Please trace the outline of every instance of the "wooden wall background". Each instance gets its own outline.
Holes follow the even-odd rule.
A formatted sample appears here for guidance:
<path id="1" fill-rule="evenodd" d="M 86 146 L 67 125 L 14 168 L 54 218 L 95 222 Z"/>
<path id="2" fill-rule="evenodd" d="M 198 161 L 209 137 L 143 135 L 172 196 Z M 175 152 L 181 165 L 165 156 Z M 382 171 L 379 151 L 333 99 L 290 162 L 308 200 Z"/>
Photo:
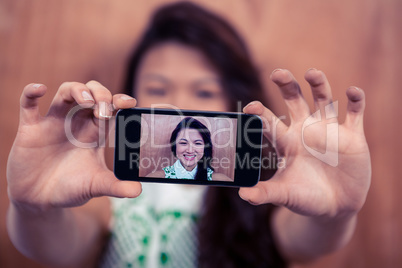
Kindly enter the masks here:
<path id="1" fill-rule="evenodd" d="M 185 118 L 181 116 L 174 116 L 143 114 L 141 117 L 141 139 L 139 176 L 144 177 L 152 172 L 159 171 L 164 167 L 173 165 L 177 159 L 173 156 L 170 145 L 170 138 L 173 131 L 179 122 Z M 207 127 L 211 134 L 211 139 L 213 147 L 213 157 L 212 166 L 217 173 L 221 173 L 234 180 L 235 155 L 236 151 L 236 135 L 237 119 L 221 118 L 213 118 L 194 116 L 191 117 L 199 121 Z"/>
<path id="2" fill-rule="evenodd" d="M 402 146 L 400 116 L 402 112 L 400 83 L 402 68 L 402 16 L 402 1 L 396 0 L 330 0 L 326 1 L 314 0 L 295 1 L 291 0 L 237 0 L 198 1 L 220 14 L 234 24 L 247 41 L 267 87 L 267 98 L 273 99 L 273 109 L 280 115 L 287 115 L 286 110 L 277 90 L 268 77 L 274 68 L 289 68 L 301 82 L 304 72 L 312 66 L 325 71 L 334 90 L 334 99 L 339 100 L 340 120 L 344 118 L 346 104 L 345 89 L 350 85 L 356 85 L 366 90 L 367 104 L 365 123 L 366 133 L 372 155 L 373 171 L 372 184 L 366 204 L 360 214 L 357 230 L 351 242 L 343 249 L 319 260 L 299 267 L 402 267 L 402 214 L 401 203 L 402 175 L 401 152 Z M 19 96 L 24 85 L 33 82 L 45 83 L 50 89 L 41 103 L 44 114 L 53 95 L 63 81 L 86 81 L 96 79 L 114 91 L 119 90 L 125 59 L 144 26 L 151 11 L 163 1 L 157 0 L 148 1 L 68 0 L 53 1 L 49 0 L 0 0 L 0 131 L 1 135 L 0 156 L 1 179 L 0 184 L 0 267 L 41 267 L 21 256 L 13 247 L 8 239 L 5 227 L 5 217 L 8 200 L 6 192 L 6 161 L 17 129 Z M 302 81 L 303 91 L 307 99 L 311 97 L 307 84 Z"/>

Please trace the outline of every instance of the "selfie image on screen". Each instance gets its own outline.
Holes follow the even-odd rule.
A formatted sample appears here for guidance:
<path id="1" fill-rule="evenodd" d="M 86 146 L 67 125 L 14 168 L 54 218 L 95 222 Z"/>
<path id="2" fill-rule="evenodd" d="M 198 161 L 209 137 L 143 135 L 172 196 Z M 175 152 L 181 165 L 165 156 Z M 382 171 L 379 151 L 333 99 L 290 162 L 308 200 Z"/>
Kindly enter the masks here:
<path id="1" fill-rule="evenodd" d="M 154 114 L 141 114 L 141 121 L 140 151 L 139 168 L 139 177 L 146 177 L 164 178 L 175 179 L 185 179 L 203 181 L 234 181 L 237 119 L 236 118 L 216 117 L 186 116 Z"/>

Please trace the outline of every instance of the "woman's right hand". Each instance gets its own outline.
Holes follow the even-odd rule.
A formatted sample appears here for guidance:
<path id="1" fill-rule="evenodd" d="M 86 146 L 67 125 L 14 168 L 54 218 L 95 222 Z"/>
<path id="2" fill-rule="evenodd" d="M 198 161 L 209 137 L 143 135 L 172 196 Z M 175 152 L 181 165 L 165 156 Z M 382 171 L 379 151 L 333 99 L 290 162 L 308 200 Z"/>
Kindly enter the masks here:
<path id="1" fill-rule="evenodd" d="M 71 82 L 62 84 L 54 98 L 46 116 L 42 117 L 39 113 L 38 100 L 46 93 L 46 86 L 38 84 L 31 84 L 25 87 L 20 100 L 20 119 L 18 132 L 9 156 L 7 168 L 8 190 L 10 199 L 15 205 L 32 210 L 44 210 L 55 208 L 78 206 L 97 196 L 136 197 L 141 193 L 141 184 L 137 182 L 123 181 L 118 180 L 105 164 L 104 145 L 98 145 L 103 135 L 108 136 L 108 121 L 117 109 L 134 107 L 136 103 L 135 99 L 123 94 L 112 95 L 109 90 L 96 81 L 91 81 L 86 84 Z M 83 146 L 77 146 L 77 141 Z"/>

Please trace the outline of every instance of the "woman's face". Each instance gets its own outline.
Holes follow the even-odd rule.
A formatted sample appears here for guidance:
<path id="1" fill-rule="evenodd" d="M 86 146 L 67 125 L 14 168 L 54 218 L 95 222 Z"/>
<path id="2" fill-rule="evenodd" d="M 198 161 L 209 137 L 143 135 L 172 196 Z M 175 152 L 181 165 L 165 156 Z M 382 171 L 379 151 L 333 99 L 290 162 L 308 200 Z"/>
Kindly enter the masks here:
<path id="1" fill-rule="evenodd" d="M 204 149 L 205 145 L 201 135 L 196 129 L 191 129 L 185 128 L 178 133 L 176 140 L 176 155 L 185 169 L 190 171 L 196 166 L 198 161 L 203 157 L 204 153 Z"/>
<path id="2" fill-rule="evenodd" d="M 229 107 L 228 99 L 225 95 L 221 85 L 219 75 L 203 54 L 197 50 L 188 46 L 175 42 L 166 42 L 151 49 L 145 54 L 139 66 L 137 75 L 135 96 L 140 107 L 163 107 L 177 109 L 205 110 L 216 111 L 228 111 Z"/>

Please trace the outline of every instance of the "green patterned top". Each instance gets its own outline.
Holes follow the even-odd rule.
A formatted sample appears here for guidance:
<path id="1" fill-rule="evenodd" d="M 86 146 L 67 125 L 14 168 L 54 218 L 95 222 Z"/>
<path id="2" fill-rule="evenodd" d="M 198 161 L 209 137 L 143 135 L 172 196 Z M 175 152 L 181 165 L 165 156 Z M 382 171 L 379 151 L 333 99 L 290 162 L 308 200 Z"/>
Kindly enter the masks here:
<path id="1" fill-rule="evenodd" d="M 196 223 L 199 216 L 200 209 L 206 186 L 192 186 L 176 184 L 142 183 L 144 192 L 136 199 L 122 199 L 112 198 L 113 218 L 110 227 L 111 237 L 101 260 L 100 267 L 175 267 L 197 267 L 197 250 Z"/>

